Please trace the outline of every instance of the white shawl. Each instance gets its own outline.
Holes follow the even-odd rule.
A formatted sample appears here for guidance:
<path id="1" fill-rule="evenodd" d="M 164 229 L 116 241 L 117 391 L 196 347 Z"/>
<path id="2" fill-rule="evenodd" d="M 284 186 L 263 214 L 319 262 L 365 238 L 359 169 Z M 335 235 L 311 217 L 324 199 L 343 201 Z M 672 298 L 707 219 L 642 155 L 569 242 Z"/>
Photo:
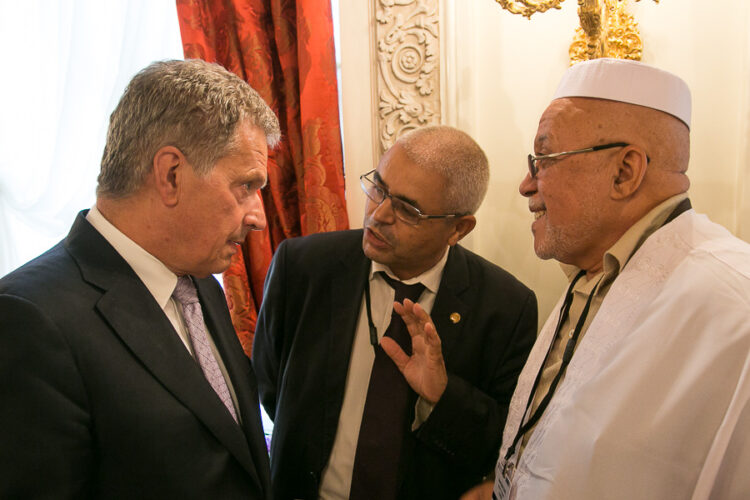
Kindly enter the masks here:
<path id="1" fill-rule="evenodd" d="M 652 234 L 635 254 L 613 284 L 580 343 L 562 381 L 527 444 L 513 478 L 511 497 L 521 499 L 679 499 L 750 498 L 750 246 L 704 216 L 690 210 Z M 553 336 L 562 299 L 543 328 L 521 374 L 508 415 L 496 474 L 500 477 L 507 448 L 515 437 L 533 384 Z"/>

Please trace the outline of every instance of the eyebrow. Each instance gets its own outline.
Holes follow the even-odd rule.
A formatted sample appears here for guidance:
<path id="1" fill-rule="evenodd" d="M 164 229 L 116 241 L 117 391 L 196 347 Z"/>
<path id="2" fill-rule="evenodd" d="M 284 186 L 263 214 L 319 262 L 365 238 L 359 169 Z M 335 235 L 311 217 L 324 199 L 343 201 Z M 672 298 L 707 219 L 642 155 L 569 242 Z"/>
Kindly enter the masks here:
<path id="1" fill-rule="evenodd" d="M 243 185 L 248 184 L 260 183 L 258 190 L 265 188 L 268 184 L 268 175 L 263 176 L 254 172 L 244 178 L 244 180 L 239 183 Z"/>
<path id="2" fill-rule="evenodd" d="M 542 149 L 549 140 L 549 136 L 546 134 L 535 138 L 534 143 L 534 147 L 535 151 L 539 149 Z"/>
<path id="3" fill-rule="evenodd" d="M 387 184 L 383 180 L 382 178 L 376 170 L 374 174 L 375 181 L 386 189 L 391 196 L 409 204 L 416 208 L 421 210 L 420 204 L 414 200 L 404 196 L 391 193 Z"/>

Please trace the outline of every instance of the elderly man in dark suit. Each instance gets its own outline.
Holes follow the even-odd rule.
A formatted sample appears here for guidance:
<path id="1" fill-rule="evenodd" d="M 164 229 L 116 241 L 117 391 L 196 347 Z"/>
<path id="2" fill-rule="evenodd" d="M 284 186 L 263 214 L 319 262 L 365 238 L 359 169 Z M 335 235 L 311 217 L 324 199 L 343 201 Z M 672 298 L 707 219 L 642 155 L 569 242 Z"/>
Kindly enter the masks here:
<path id="1" fill-rule="evenodd" d="M 0 280 L 0 498 L 271 498 L 268 460 L 259 414 L 257 390 L 252 369 L 234 333 L 222 291 L 211 274 L 225 270 L 247 232 L 266 225 L 259 192 L 266 182 L 267 148 L 279 141 L 278 119 L 252 88 L 223 68 L 200 61 L 173 61 L 152 64 L 133 78 L 112 115 L 99 178 L 96 206 L 79 214 L 67 238 L 52 249 Z"/>
<path id="2" fill-rule="evenodd" d="M 534 294 L 511 275 L 457 244 L 475 227 L 475 213 L 487 190 L 489 171 L 485 154 L 468 135 L 449 126 L 421 128 L 401 138 L 383 157 L 376 170 L 362 176 L 361 183 L 368 198 L 363 230 L 322 234 L 285 241 L 277 250 L 269 273 L 255 337 L 253 357 L 263 405 L 275 423 L 270 461 L 276 498 L 373 499 L 453 499 L 490 472 L 495 461 L 508 406 L 519 372 L 536 335 L 537 307 Z"/>

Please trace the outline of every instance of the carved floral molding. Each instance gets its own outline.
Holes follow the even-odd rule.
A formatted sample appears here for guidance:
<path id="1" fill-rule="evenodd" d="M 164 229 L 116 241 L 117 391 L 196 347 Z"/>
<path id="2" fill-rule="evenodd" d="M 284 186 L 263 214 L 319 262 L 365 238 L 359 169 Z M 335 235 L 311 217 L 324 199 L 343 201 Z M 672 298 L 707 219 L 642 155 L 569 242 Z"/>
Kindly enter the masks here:
<path id="1" fill-rule="evenodd" d="M 381 153 L 388 149 L 398 137 L 411 129 L 440 122 L 439 22 L 438 9 L 438 0 L 377 0 L 375 5 L 377 74 L 376 88 L 378 105 L 377 124 L 379 148 Z"/>

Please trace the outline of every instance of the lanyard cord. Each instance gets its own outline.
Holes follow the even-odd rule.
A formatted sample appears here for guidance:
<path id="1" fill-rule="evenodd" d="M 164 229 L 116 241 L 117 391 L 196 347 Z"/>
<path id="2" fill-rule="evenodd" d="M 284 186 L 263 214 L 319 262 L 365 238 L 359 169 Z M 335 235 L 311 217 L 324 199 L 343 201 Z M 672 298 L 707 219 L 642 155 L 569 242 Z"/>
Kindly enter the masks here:
<path id="1" fill-rule="evenodd" d="M 365 284 L 365 293 L 366 309 L 369 331 L 370 342 L 376 352 L 377 350 L 378 343 L 377 330 L 372 320 L 371 309 L 370 284 L 370 280 L 368 279 Z"/>
<path id="2" fill-rule="evenodd" d="M 518 443 L 526 432 L 530 430 L 536 424 L 543 414 L 551 400 L 556 388 L 573 356 L 574 350 L 588 314 L 593 298 L 597 291 L 601 278 L 590 294 L 572 335 L 567 342 L 560 368 L 552 381 L 549 389 L 537 408 L 525 424 L 519 428 L 511 446 L 507 450 L 505 458 L 506 462 L 512 456 Z M 573 301 L 573 288 L 578 280 L 585 274 L 585 270 L 581 270 L 569 286 L 561 312 L 552 342 L 557 338 L 563 325 L 567 318 Z M 540 381 L 542 371 L 540 369 L 530 394 L 524 414 L 528 412 Z M 551 344 L 542 366 L 544 366 L 551 351 Z"/>
<path id="3" fill-rule="evenodd" d="M 566 345 L 561 366 L 551 384 L 550 388 L 536 410 L 526 423 L 519 428 L 511 446 L 507 450 L 505 457 L 506 462 L 514 453 L 517 445 L 523 435 L 531 429 L 541 417 L 549 403 L 563 374 L 573 355 L 578 338 L 581 332 L 593 298 L 601 282 L 601 278 L 592 291 L 582 312 L 573 334 Z M 572 291 L 576 282 L 585 274 L 585 270 L 581 270 L 571 283 L 568 289 L 552 342 L 556 339 L 568 315 L 573 299 Z M 690 200 L 686 198 L 679 203 L 661 226 L 662 227 L 674 220 L 678 216 L 692 208 Z M 542 371 L 540 368 L 531 391 L 524 415 L 528 413 L 541 378 Z M 552 348 L 551 344 L 542 366 L 546 363 Z"/>

